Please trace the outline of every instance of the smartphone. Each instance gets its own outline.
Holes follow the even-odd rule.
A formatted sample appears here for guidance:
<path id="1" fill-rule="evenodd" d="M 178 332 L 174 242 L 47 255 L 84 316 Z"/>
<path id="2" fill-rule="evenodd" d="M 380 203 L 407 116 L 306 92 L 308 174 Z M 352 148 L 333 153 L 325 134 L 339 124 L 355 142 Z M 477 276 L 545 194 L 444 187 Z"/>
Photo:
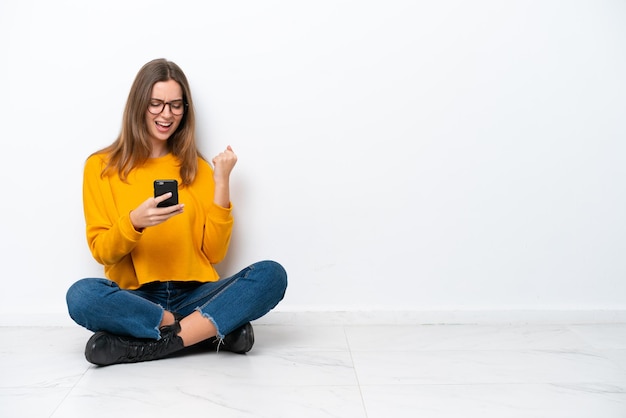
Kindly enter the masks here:
<path id="1" fill-rule="evenodd" d="M 154 180 L 154 196 L 155 198 L 169 192 L 173 193 L 171 197 L 159 203 L 156 207 L 166 207 L 178 204 L 178 185 L 177 180 L 164 179 L 166 180 Z"/>

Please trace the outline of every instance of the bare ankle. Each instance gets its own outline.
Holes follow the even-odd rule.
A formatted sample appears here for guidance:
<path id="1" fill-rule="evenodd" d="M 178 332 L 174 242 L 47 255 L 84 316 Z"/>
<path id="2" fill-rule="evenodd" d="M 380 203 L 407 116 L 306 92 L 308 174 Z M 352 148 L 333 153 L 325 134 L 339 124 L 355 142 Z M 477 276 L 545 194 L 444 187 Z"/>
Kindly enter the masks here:
<path id="1" fill-rule="evenodd" d="M 164 311 L 163 317 L 159 327 L 169 326 L 174 324 L 175 320 L 175 319 L 174 315 L 170 312 L 168 311 Z"/>
<path id="2" fill-rule="evenodd" d="M 197 311 L 185 318 L 180 322 L 181 330 L 178 334 L 182 339 L 186 346 L 190 346 L 215 336 L 217 331 L 213 323 L 208 319 L 203 316 L 200 312 Z"/>

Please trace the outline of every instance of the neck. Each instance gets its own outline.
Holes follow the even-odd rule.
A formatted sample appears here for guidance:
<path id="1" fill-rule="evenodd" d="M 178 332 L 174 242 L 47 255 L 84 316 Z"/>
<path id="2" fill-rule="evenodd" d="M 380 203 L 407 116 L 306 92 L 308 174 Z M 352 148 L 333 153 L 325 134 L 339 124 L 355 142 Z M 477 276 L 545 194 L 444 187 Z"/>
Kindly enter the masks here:
<path id="1" fill-rule="evenodd" d="M 168 154 L 169 152 L 168 148 L 166 146 L 162 146 L 160 147 L 153 147 L 152 150 L 151 154 L 151 158 L 159 158 L 164 156 Z"/>

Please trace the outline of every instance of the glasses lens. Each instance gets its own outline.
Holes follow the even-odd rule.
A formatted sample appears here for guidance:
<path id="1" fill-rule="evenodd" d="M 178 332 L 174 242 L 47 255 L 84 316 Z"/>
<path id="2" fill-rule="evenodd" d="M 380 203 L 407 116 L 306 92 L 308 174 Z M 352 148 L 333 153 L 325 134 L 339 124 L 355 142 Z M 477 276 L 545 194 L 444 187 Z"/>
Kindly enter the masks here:
<path id="1" fill-rule="evenodd" d="M 148 111 L 153 114 L 157 115 L 161 113 L 163 111 L 164 107 L 164 103 L 160 101 L 150 101 L 148 107 Z"/>
<path id="2" fill-rule="evenodd" d="M 170 109 L 172 114 L 176 115 L 180 115 L 183 114 L 185 106 L 183 102 L 181 101 L 173 101 L 169 103 Z"/>

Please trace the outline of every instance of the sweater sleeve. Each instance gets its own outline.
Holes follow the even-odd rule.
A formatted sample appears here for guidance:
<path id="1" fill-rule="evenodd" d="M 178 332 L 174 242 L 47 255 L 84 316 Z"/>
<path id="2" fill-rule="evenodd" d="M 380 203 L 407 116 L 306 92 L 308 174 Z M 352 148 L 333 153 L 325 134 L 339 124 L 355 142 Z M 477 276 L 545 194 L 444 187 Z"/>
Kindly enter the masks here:
<path id="1" fill-rule="evenodd" d="M 203 246 L 202 250 L 209 260 L 211 264 L 217 264 L 225 258 L 229 247 L 234 221 L 232 214 L 232 206 L 228 208 L 224 208 L 212 202 L 206 219 L 204 229 Z"/>
<path id="2" fill-rule="evenodd" d="M 93 256 L 97 262 L 106 266 L 116 264 L 133 250 L 141 238 L 142 234 L 134 229 L 131 222 L 129 213 L 119 214 L 116 206 L 107 177 L 101 175 L 104 163 L 101 155 L 93 155 L 86 161 L 83 180 L 83 205 L 86 224 L 86 232 L 88 244 Z"/>

